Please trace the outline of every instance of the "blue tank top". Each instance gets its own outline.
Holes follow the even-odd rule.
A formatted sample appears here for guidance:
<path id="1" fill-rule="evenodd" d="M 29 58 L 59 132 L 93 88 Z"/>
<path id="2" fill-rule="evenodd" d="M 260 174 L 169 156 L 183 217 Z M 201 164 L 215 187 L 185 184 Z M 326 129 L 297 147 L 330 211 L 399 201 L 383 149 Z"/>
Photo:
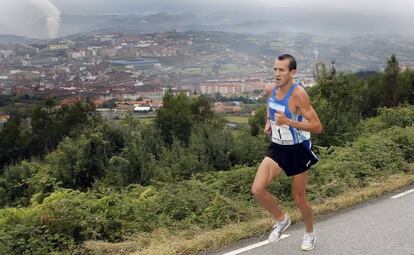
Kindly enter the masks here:
<path id="1" fill-rule="evenodd" d="M 302 122 L 307 121 L 303 116 L 294 113 L 290 111 L 288 106 L 289 100 L 294 90 L 298 86 L 295 82 L 289 90 L 283 99 L 280 100 L 276 99 L 276 94 L 278 87 L 276 86 L 273 88 L 272 93 L 268 101 L 269 114 L 271 126 L 272 134 L 272 142 L 283 145 L 291 145 L 295 144 L 304 143 L 310 146 L 310 132 L 297 129 L 287 125 L 276 125 L 275 120 L 275 116 L 276 111 L 283 112 L 286 116 L 286 117 L 295 121 Z"/>

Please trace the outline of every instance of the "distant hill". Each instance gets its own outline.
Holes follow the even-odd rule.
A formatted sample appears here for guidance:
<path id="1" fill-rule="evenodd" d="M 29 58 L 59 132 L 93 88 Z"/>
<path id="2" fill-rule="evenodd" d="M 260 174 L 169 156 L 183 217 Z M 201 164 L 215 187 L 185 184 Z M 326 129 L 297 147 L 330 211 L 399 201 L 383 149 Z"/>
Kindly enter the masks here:
<path id="1" fill-rule="evenodd" d="M 62 15 L 61 34 L 66 35 L 85 32 L 110 32 L 133 33 L 148 33 L 175 30 L 187 30 L 191 24 L 200 24 L 201 22 L 194 14 L 177 14 L 157 13 L 150 15 L 90 15 L 86 16 L 80 15 Z"/>
<path id="2" fill-rule="evenodd" d="M 18 44 L 16 43 L 25 44 L 29 44 L 34 43 L 39 41 L 38 39 L 34 39 L 26 37 L 13 35 L 7 34 L 0 34 L 0 44 Z"/>
<path id="3" fill-rule="evenodd" d="M 399 20 L 391 20 L 385 17 L 369 15 L 330 8 L 315 10 L 310 13 L 306 8 L 280 8 L 277 13 L 269 9 L 253 12 L 256 6 L 252 6 L 249 15 L 235 11 L 222 10 L 206 13 L 202 11 L 175 14 L 162 12 L 148 15 L 141 14 L 75 15 L 62 14 L 61 19 L 60 35 L 64 36 L 77 33 L 95 31 L 142 33 L 160 32 L 169 30 L 184 31 L 216 31 L 261 34 L 267 34 L 277 32 L 289 33 L 294 32 L 347 37 L 364 35 L 367 31 L 374 34 L 399 35 L 412 35 L 411 28 L 407 29 L 407 23 Z M 394 29 L 397 24 L 399 29 Z M 311 16 L 319 18 L 312 19 Z"/>

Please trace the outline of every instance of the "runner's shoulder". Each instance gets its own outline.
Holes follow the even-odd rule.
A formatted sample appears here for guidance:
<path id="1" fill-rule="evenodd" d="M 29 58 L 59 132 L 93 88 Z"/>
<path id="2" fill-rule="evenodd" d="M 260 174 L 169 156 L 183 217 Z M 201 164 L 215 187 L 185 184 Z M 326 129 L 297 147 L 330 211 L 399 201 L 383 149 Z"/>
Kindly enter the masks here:
<path id="1" fill-rule="evenodd" d="M 299 99 L 309 99 L 308 95 L 306 91 L 303 86 L 299 86 L 301 85 L 297 86 L 296 86 L 292 94 L 295 97 Z"/>

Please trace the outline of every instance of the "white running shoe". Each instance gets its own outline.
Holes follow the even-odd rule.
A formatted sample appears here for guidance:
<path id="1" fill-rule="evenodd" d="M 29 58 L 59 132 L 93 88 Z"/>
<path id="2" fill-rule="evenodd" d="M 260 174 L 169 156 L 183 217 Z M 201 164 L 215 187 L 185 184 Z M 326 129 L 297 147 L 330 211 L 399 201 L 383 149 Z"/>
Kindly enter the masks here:
<path id="1" fill-rule="evenodd" d="M 282 234 L 291 224 L 291 220 L 289 216 L 286 213 L 284 219 L 284 220 L 279 222 L 273 226 L 273 229 L 268 238 L 268 241 L 271 242 L 275 242 L 279 241 Z"/>
<path id="2" fill-rule="evenodd" d="M 317 237 L 315 232 L 311 233 L 305 233 L 305 235 L 304 235 L 301 247 L 301 250 L 305 251 L 309 251 L 314 249 Z"/>

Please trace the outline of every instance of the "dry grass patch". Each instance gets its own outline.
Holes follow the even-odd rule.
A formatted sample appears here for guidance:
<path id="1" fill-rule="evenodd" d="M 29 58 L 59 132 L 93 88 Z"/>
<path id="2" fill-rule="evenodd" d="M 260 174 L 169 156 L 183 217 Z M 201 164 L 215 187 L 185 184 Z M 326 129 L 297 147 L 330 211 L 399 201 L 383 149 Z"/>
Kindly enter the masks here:
<path id="1" fill-rule="evenodd" d="M 200 229 L 194 229 L 178 232 L 174 232 L 164 229 L 158 230 L 149 235 L 132 238 L 125 242 L 113 244 L 103 242 L 89 241 L 84 244 L 86 248 L 96 254 L 119 254 L 142 255 L 189 255 L 194 254 L 228 245 L 242 239 L 265 234 L 271 227 L 275 223 L 271 216 L 260 211 L 256 220 L 228 225 L 220 229 L 209 231 L 204 231 Z M 321 203 L 312 205 L 316 215 L 322 215 L 353 206 L 358 203 L 404 187 L 414 183 L 414 165 L 410 165 L 410 174 L 400 174 L 387 177 L 386 182 L 382 181 L 373 182 L 369 186 L 356 190 L 351 190 L 334 198 L 328 199 Z M 301 220 L 300 214 L 297 209 L 287 208 L 293 222 L 297 222 Z"/>
<path id="2" fill-rule="evenodd" d="M 349 191 L 334 198 L 326 200 L 325 202 L 315 206 L 314 209 L 316 215 L 320 215 L 325 214 L 336 211 L 339 209 L 347 208 L 352 206 L 365 200 L 373 198 L 378 197 L 386 193 L 391 192 L 414 183 L 414 174 L 407 175 L 395 175 L 387 177 L 387 182 L 375 182 L 371 183 L 368 187 L 357 190 Z"/>

